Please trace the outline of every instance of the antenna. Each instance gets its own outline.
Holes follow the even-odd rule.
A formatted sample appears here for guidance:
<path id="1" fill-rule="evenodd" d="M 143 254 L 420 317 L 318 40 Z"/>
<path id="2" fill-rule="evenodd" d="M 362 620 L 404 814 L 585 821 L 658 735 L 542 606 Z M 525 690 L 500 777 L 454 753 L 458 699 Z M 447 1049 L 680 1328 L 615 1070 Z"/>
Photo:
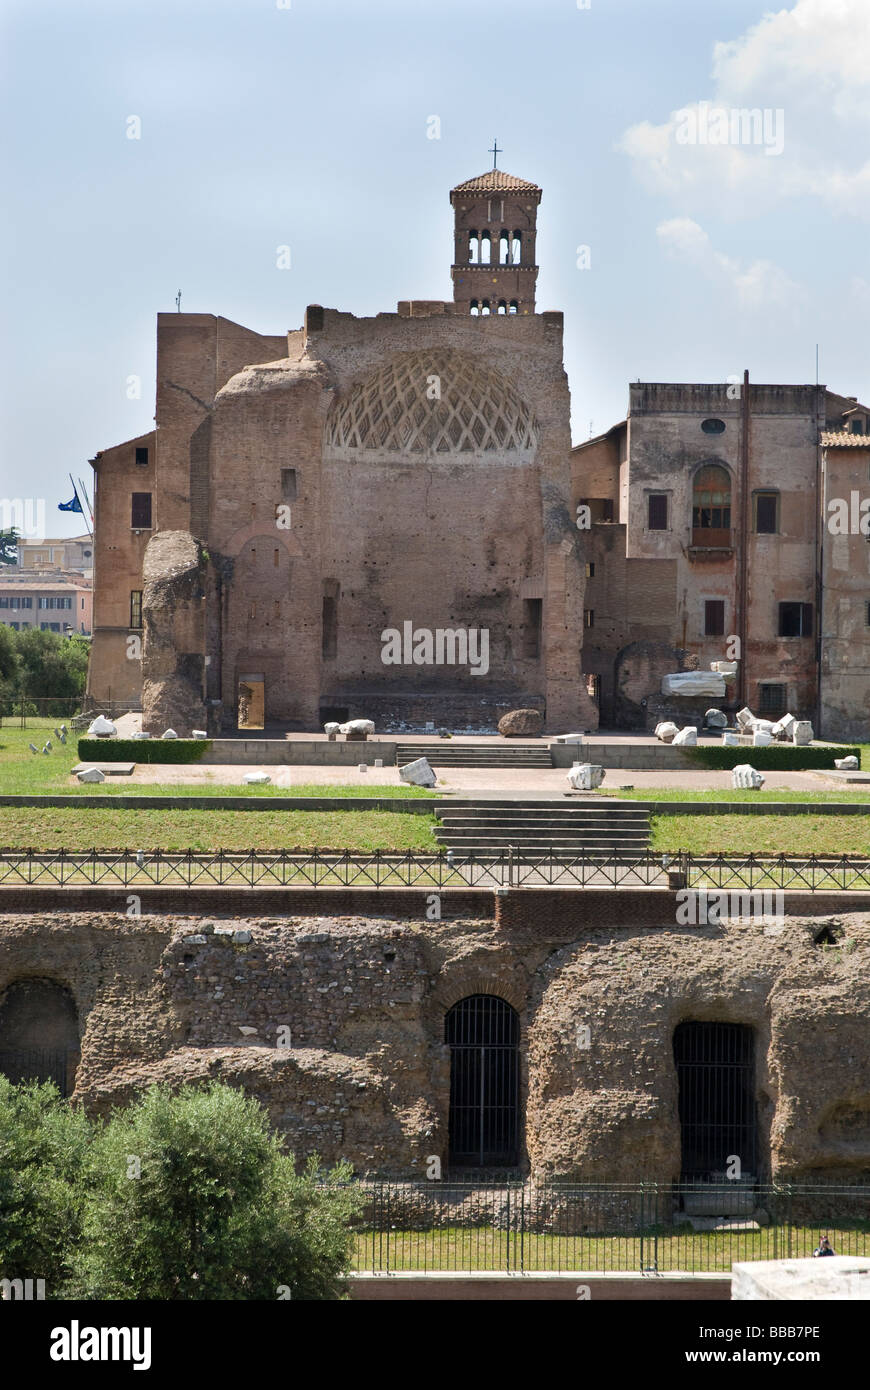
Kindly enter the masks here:
<path id="1" fill-rule="evenodd" d="M 176 305 L 176 308 L 179 313 L 181 312 L 181 304 L 182 292 L 180 288 L 177 293 L 175 301 Z"/>
<path id="2" fill-rule="evenodd" d="M 819 384 L 819 344 L 817 343 L 815 347 L 816 378 L 815 379 L 817 387 Z"/>

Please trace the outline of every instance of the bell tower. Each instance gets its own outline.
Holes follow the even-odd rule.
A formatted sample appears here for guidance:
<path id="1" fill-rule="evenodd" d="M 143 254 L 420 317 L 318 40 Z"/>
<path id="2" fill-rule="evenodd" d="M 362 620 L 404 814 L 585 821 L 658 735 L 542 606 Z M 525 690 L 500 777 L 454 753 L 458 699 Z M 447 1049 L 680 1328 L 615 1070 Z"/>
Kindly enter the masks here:
<path id="1" fill-rule="evenodd" d="M 449 194 L 455 217 L 455 239 L 454 262 L 451 268 L 455 304 L 471 315 L 526 315 L 535 313 L 535 287 L 538 270 L 535 260 L 536 216 L 542 193 L 541 187 L 496 168 L 498 148 L 494 141 L 492 170 L 457 185 Z"/>

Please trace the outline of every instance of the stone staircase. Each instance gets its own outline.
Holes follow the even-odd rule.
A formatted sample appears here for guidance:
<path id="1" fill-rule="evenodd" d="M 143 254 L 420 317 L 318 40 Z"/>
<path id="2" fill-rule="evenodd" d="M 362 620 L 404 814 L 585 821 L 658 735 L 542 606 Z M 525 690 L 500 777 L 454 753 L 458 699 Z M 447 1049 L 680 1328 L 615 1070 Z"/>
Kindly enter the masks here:
<path id="1" fill-rule="evenodd" d="M 453 767 L 508 769 L 549 769 L 553 766 L 548 743 L 529 744 L 513 743 L 485 745 L 481 744 L 462 744 L 452 740 L 443 740 L 436 743 L 397 742 L 397 765 L 401 766 L 422 757 L 426 757 L 434 769 Z"/>
<path id="2" fill-rule="evenodd" d="M 437 804 L 436 811 L 440 824 L 435 833 L 441 845 L 457 853 L 480 855 L 499 855 L 513 845 L 521 857 L 546 856 L 573 858 L 582 854 L 606 856 L 614 852 L 644 854 L 649 848 L 649 812 L 628 802 L 615 802 L 602 798 L 586 804 L 565 804 L 556 800 L 466 800 Z"/>

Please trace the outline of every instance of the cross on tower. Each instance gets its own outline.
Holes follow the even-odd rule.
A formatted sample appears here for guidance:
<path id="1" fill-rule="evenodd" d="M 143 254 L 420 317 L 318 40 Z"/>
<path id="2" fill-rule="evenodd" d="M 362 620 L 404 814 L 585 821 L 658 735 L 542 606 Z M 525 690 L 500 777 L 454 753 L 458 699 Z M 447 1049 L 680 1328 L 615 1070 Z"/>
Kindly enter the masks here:
<path id="1" fill-rule="evenodd" d="M 497 154 L 503 152 L 497 145 L 497 139 L 494 139 L 494 146 L 488 151 L 493 154 L 493 169 L 495 170 L 497 166 Z"/>

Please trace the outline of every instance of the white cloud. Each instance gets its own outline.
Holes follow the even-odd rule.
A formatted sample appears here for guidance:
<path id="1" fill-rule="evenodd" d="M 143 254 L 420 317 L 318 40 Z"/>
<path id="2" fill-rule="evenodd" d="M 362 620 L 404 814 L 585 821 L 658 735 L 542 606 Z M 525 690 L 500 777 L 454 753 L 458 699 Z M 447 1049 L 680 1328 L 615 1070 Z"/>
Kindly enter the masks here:
<path id="1" fill-rule="evenodd" d="M 733 293 L 741 310 L 750 311 L 772 307 L 795 312 L 804 299 L 804 291 L 782 269 L 770 261 L 758 259 L 749 263 L 743 263 L 715 249 L 708 235 L 694 219 L 682 217 L 662 222 L 656 229 L 660 243 L 667 254 L 700 270 L 707 278 Z"/>
<path id="2" fill-rule="evenodd" d="M 786 198 L 805 195 L 820 200 L 832 210 L 870 219 L 870 3 L 866 0 L 798 0 L 792 9 L 767 15 L 736 40 L 714 45 L 711 91 L 673 111 L 661 125 L 646 120 L 627 129 L 619 147 L 633 159 L 638 176 L 652 189 L 678 195 L 688 205 L 716 204 L 721 211 L 755 213 Z M 753 110 L 767 112 L 772 123 L 781 111 L 782 153 L 769 153 L 773 140 L 747 144 L 733 134 L 723 142 L 680 143 L 688 120 L 710 129 L 711 115 Z"/>

